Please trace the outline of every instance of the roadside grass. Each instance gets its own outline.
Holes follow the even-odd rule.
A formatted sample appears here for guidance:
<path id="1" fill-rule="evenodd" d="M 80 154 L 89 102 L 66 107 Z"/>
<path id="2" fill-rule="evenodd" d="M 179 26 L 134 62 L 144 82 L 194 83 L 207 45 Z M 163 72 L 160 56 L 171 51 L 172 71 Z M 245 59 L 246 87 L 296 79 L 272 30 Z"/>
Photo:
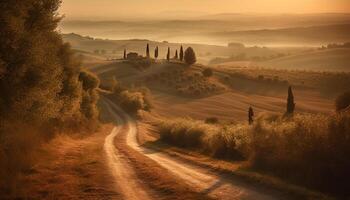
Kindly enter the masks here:
<path id="1" fill-rule="evenodd" d="M 350 129 L 350 113 L 340 113 L 327 116 L 323 115 L 297 114 L 293 117 L 287 118 L 280 116 L 273 116 L 265 115 L 259 117 L 254 125 L 250 126 L 243 124 L 228 125 L 216 124 L 207 124 L 203 122 L 190 119 L 185 119 L 165 120 L 156 124 L 156 128 L 160 135 L 160 140 L 167 143 L 178 147 L 196 151 L 217 158 L 234 161 L 243 160 L 249 163 L 242 172 L 251 171 L 248 176 L 257 177 L 259 180 L 259 176 L 252 176 L 252 172 L 269 175 L 281 178 L 287 182 L 341 197 L 349 196 L 349 192 L 348 187 L 350 178 L 349 173 L 350 162 L 347 155 L 350 153 L 349 143 Z"/>
<path id="2" fill-rule="evenodd" d="M 126 136 L 127 130 L 122 131 L 119 139 L 115 141 L 115 145 L 118 150 L 127 157 L 132 166 L 135 170 L 137 176 L 145 183 L 147 183 L 148 188 L 152 189 L 154 194 L 150 193 L 157 199 L 163 199 L 184 200 L 182 199 L 191 200 L 212 200 L 213 198 L 207 196 L 207 195 L 197 191 L 190 186 L 185 183 L 179 178 L 175 176 L 166 169 L 162 167 L 155 161 L 143 155 L 126 144 Z M 126 127 L 123 128 L 126 129 Z"/>
<path id="3" fill-rule="evenodd" d="M 83 136 L 78 133 L 74 135 L 62 134 L 57 135 L 50 141 L 39 146 L 34 156 L 36 162 L 27 169 L 17 178 L 16 187 L 13 187 L 13 193 L 4 193 L 1 189 L 0 199 L 92 199 L 119 199 L 122 197 L 115 188 L 115 182 L 110 179 L 111 175 L 105 163 L 103 144 L 106 134 L 110 132 L 113 127 L 112 125 L 103 125 L 94 133 Z M 23 155 L 19 154 L 14 156 L 28 157 L 25 159 L 20 158 L 21 161 L 28 160 L 33 158 L 31 154 L 26 154 L 22 151 Z M 28 141 L 28 137 L 23 139 Z M 28 162 L 27 165 L 34 163 Z M 17 162 L 18 165 L 22 163 Z"/>

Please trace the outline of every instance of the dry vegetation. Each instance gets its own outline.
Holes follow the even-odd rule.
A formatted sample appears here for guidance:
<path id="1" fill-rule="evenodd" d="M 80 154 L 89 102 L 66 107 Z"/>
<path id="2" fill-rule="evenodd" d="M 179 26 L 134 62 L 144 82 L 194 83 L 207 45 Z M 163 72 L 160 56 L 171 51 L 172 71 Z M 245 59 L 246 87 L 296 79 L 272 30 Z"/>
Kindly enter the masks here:
<path id="1" fill-rule="evenodd" d="M 57 13 L 61 0 L 43 1 L 30 0 L 13 2 L 6 1 L 0 2 L 0 9 L 5 11 L 0 13 L 0 44 L 0 101 L 0 170 L 1 175 L 0 188 L 7 194 L 16 193 L 17 178 L 30 169 L 33 164 L 35 149 L 53 137 L 55 133 L 80 131 L 88 129 L 93 132 L 98 124 L 98 112 L 96 106 L 98 98 L 96 91 L 100 81 L 93 75 L 82 70 L 80 64 L 75 58 L 69 44 L 64 44 L 60 35 L 56 30 L 60 18 Z"/>
<path id="2" fill-rule="evenodd" d="M 350 119 L 350 113 L 343 112 L 329 116 L 323 115 L 298 114 L 291 118 L 287 118 L 276 115 L 261 115 L 253 126 L 249 126 L 245 124 L 226 125 L 220 124 L 208 124 L 201 121 L 197 121 L 188 119 L 167 120 L 157 124 L 157 128 L 160 134 L 161 140 L 174 145 L 187 148 L 211 155 L 212 156 L 234 160 L 249 160 L 250 168 L 280 177 L 293 183 L 299 184 L 328 193 L 347 196 L 349 195 L 348 188 L 350 176 L 348 171 L 350 164 L 347 158 L 350 150 L 348 145 L 349 141 Z"/>
<path id="3" fill-rule="evenodd" d="M 106 91 L 110 91 L 108 95 L 107 96 L 111 99 L 118 105 L 119 105 L 126 111 L 132 114 L 136 114 L 140 110 L 150 111 L 152 107 L 151 96 L 150 91 L 148 88 L 144 87 L 136 87 L 126 88 L 122 86 L 119 82 L 114 79 L 113 80 L 111 86 L 104 86 L 102 87 L 108 90 Z"/>
<path id="4" fill-rule="evenodd" d="M 285 88 L 289 84 L 290 84 L 298 88 L 309 89 L 315 89 L 323 94 L 332 95 L 337 95 L 347 90 L 350 83 L 350 74 L 343 72 L 323 72 L 300 70 L 281 70 L 277 69 L 255 68 L 226 68 L 218 70 L 221 72 L 225 72 L 229 76 L 223 77 L 224 81 L 234 85 L 232 87 L 242 88 L 246 87 L 241 83 L 244 82 L 250 83 L 249 88 L 258 90 L 258 88 L 264 87 L 268 89 L 281 88 Z"/>
<path id="5" fill-rule="evenodd" d="M 211 75 L 203 74 L 199 71 L 194 70 L 187 67 L 182 64 L 177 64 L 175 63 L 173 68 L 163 72 L 157 73 L 144 77 L 145 82 L 151 86 L 165 90 L 171 93 L 175 93 L 178 95 L 188 97 L 195 97 L 195 98 L 213 95 L 223 91 L 225 88 L 219 83 L 214 79 L 210 78 Z"/>

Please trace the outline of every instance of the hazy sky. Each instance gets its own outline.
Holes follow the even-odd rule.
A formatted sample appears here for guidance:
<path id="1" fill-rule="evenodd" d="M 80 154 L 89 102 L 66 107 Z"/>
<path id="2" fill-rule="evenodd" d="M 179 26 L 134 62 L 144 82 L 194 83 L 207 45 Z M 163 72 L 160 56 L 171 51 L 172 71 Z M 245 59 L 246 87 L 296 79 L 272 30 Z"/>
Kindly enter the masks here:
<path id="1" fill-rule="evenodd" d="M 171 16 L 178 14 L 192 16 L 219 13 L 237 13 L 248 12 L 271 13 L 306 13 L 329 12 L 350 12 L 350 0 L 63 0 L 63 4 L 59 13 L 65 14 L 66 19 L 88 18 L 86 19 L 122 19 L 138 17 L 138 18 L 147 17 L 162 16 L 166 15 Z"/>

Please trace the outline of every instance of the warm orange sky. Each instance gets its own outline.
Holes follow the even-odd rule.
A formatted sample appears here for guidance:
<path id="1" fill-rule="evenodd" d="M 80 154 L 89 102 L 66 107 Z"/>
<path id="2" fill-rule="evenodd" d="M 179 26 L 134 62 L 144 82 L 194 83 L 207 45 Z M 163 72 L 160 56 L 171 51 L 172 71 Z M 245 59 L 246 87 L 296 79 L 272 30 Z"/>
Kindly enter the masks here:
<path id="1" fill-rule="evenodd" d="M 173 15 L 179 12 L 182 15 L 201 15 L 219 13 L 237 13 L 248 12 L 271 13 L 308 13 L 331 12 L 350 12 L 350 0 L 63 0 L 63 4 L 60 10 L 61 14 L 65 14 L 67 19 L 79 18 L 98 19 L 106 19 L 131 18 L 136 17 L 141 18 L 146 16 L 151 17 L 162 15 Z"/>

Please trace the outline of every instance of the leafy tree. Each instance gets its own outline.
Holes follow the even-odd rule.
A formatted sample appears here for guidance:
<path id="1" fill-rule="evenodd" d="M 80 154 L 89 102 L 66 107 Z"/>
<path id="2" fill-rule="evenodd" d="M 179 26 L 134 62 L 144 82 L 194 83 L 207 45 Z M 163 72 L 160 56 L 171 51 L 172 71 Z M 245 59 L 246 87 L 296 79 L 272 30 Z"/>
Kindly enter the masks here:
<path id="1" fill-rule="evenodd" d="M 349 91 L 347 92 L 346 92 L 342 94 L 337 97 L 335 103 L 336 107 L 336 111 L 340 111 L 345 109 L 348 108 L 349 108 L 350 104 L 350 91 Z"/>
<path id="2" fill-rule="evenodd" d="M 156 59 L 158 58 L 159 54 L 158 49 L 158 45 L 155 49 L 155 54 L 154 55 Z"/>
<path id="3" fill-rule="evenodd" d="M 253 124 L 254 120 L 253 118 L 254 116 L 254 112 L 252 107 L 249 107 L 248 114 L 248 121 L 249 125 Z"/>
<path id="4" fill-rule="evenodd" d="M 287 106 L 287 112 L 285 113 L 289 114 L 293 114 L 295 109 L 294 96 L 292 91 L 292 87 L 290 86 L 289 85 L 288 91 Z"/>
<path id="5" fill-rule="evenodd" d="M 184 57 L 185 62 L 189 65 L 195 64 L 197 60 L 196 61 L 196 56 L 194 51 L 192 47 L 188 47 L 185 52 Z"/>
<path id="6" fill-rule="evenodd" d="M 0 85 L 0 122 L 4 119 L 31 123 L 39 126 L 53 124 L 62 126 L 68 121 L 73 121 L 90 119 L 81 109 L 81 104 L 84 95 L 90 95 L 84 90 L 82 81 L 80 78 L 81 68 L 79 63 L 75 59 L 69 45 L 63 43 L 62 39 L 60 34 L 56 32 L 57 25 L 60 20 L 57 11 L 61 1 L 59 0 L 30 0 L 18 1 L 2 1 L 0 4 L 0 9 L 4 12 L 0 12 Z M 96 99 L 89 97 L 92 101 L 91 107 L 95 107 Z M 88 90 L 94 91 L 95 87 Z"/>
<path id="7" fill-rule="evenodd" d="M 146 57 L 149 58 L 150 58 L 150 55 L 149 44 L 147 44 L 146 51 Z"/>
<path id="8" fill-rule="evenodd" d="M 170 61 L 170 47 L 168 47 L 167 57 L 167 61 Z"/>
<path id="9" fill-rule="evenodd" d="M 174 58 L 175 59 L 177 60 L 178 58 L 178 51 L 176 50 Z"/>
<path id="10" fill-rule="evenodd" d="M 180 51 L 180 55 L 179 53 L 180 59 L 182 62 L 184 58 L 184 54 L 183 47 L 181 44 Z"/>

